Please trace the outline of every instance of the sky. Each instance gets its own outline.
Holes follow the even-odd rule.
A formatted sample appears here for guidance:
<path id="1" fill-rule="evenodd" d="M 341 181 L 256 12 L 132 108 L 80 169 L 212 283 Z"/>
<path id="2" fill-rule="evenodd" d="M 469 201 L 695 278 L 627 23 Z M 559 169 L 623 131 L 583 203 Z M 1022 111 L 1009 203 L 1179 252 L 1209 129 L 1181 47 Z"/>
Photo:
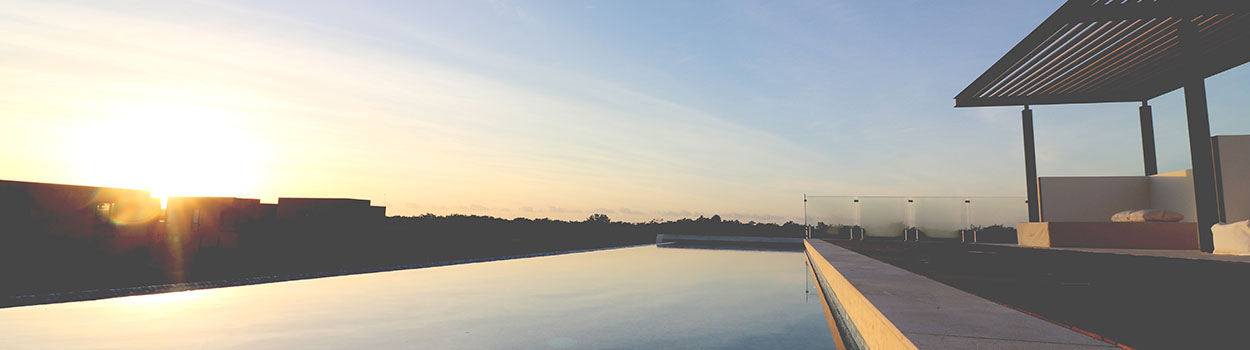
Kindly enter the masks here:
<path id="1" fill-rule="evenodd" d="M 147 189 L 155 196 L 233 196 L 275 202 L 278 197 L 368 198 L 392 215 L 462 214 L 579 220 L 597 212 L 625 222 L 705 216 L 764 222 L 803 221 L 802 195 L 1024 196 L 1019 107 L 955 109 L 953 97 L 1060 6 L 1064 1 L 737 1 L 7 1 L 0 15 L 0 179 Z M 1087 105 L 1034 106 L 1039 176 L 1142 174 L 1137 102 Z M 1207 79 L 1212 134 L 1249 134 L 1250 68 L 1243 66 Z M 1176 91 L 1153 100 L 1160 172 L 1190 168 L 1182 92 Z"/>

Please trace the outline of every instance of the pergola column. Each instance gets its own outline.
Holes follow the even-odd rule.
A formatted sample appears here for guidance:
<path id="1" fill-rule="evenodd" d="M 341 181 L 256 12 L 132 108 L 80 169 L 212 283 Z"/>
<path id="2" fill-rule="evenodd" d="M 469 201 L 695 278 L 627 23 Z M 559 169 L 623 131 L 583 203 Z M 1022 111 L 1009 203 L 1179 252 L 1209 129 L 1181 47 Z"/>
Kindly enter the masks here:
<path id="1" fill-rule="evenodd" d="M 1035 150 L 1032 111 L 1027 104 L 1022 111 L 1022 123 L 1025 160 L 1027 202 L 1029 214 L 1029 222 L 1040 222 L 1041 218 L 1040 204 L 1039 200 Z"/>
<path id="2" fill-rule="evenodd" d="M 1213 246 L 1211 226 L 1218 222 L 1218 207 L 1215 182 L 1213 154 L 1211 143 L 1209 120 L 1204 82 L 1202 78 L 1193 78 L 1186 83 L 1184 88 L 1191 156 L 1193 181 L 1194 188 L 1199 240 L 1201 250 L 1205 252 L 1213 252 Z"/>
<path id="3" fill-rule="evenodd" d="M 1145 176 L 1155 175 L 1158 173 L 1152 113 L 1152 108 L 1146 101 L 1142 101 L 1142 105 L 1139 109 L 1141 133 L 1144 163 Z"/>
<path id="4" fill-rule="evenodd" d="M 1204 76 L 1198 70 L 1204 63 L 1195 48 L 1198 36 L 1194 21 L 1186 19 L 1179 24 L 1179 41 L 1184 69 L 1179 72 L 1184 91 L 1190 148 L 1194 191 L 1200 249 L 1204 252 L 1213 252 L 1213 239 L 1211 227 L 1219 221 L 1217 196 L 1214 169 L 1214 153 L 1212 148 Z"/>

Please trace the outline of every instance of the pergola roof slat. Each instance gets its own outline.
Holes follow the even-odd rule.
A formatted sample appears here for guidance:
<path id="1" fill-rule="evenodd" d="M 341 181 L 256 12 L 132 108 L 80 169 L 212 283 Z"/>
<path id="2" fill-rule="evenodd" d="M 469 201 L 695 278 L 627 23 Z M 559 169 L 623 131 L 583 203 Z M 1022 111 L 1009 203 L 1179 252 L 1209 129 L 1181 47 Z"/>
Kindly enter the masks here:
<path id="1" fill-rule="evenodd" d="M 957 96 L 956 107 L 1040 104 L 1144 101 L 1179 88 L 1184 80 L 1197 76 L 1203 78 L 1231 69 L 1250 60 L 1250 0 L 1069 0 Z M 1191 26 L 1195 29 L 1182 37 L 1181 26 Z"/>
<path id="2" fill-rule="evenodd" d="M 1137 63 L 1155 56 L 1174 45 L 1173 39 L 1167 35 L 1155 35 L 1152 39 L 1134 50 L 1122 53 L 1114 58 L 1099 66 L 1092 66 L 1093 70 L 1089 79 L 1071 86 L 1067 89 L 1060 89 L 1060 93 L 1074 92 L 1081 93 L 1090 93 L 1096 85 L 1109 79 L 1113 79 L 1118 74 L 1132 67 Z"/>
<path id="3" fill-rule="evenodd" d="M 992 96 L 998 95 L 1001 90 L 1009 86 L 1014 85 L 1014 82 L 1020 78 L 1020 75 L 1024 73 L 1020 68 L 1027 69 L 1046 57 L 1052 52 L 1056 44 L 1062 42 L 1066 42 L 1074 33 L 1083 29 L 1084 25 L 1079 23 L 1068 27 L 1067 29 L 1056 32 L 1058 35 L 1042 45 L 1039 45 L 1037 50 L 1030 54 L 1031 58 L 1029 62 L 1022 62 L 1006 72 L 1010 73 L 1005 78 L 1001 79 L 1001 83 L 994 86 L 988 91 L 984 92 L 985 95 Z"/>
<path id="4" fill-rule="evenodd" d="M 1097 84 L 1090 85 L 1087 89 L 1100 89 L 1113 82 L 1122 80 L 1138 78 L 1148 78 L 1144 75 L 1162 73 L 1174 70 L 1174 68 L 1165 66 L 1158 70 L 1146 69 L 1145 66 L 1162 64 L 1177 58 L 1179 53 L 1169 51 L 1180 43 L 1172 38 L 1160 38 L 1151 50 L 1143 50 L 1125 58 L 1122 64 L 1106 72 L 1107 79 Z"/>
<path id="5" fill-rule="evenodd" d="M 1029 87 L 1032 87 L 1050 73 L 1057 67 L 1067 62 L 1067 59 L 1071 57 L 1073 50 L 1079 50 L 1087 47 L 1085 44 L 1094 39 L 1095 35 L 1099 38 L 1105 36 L 1107 26 L 1111 26 L 1111 23 L 1104 23 L 1091 31 L 1087 31 L 1088 34 L 1075 37 L 1068 41 L 1062 44 L 1063 52 L 1058 55 L 1053 55 L 1049 57 L 1045 63 L 1036 66 L 1028 71 L 1024 72 L 1025 77 L 1016 82 L 1012 89 L 1002 92 L 1006 95 L 1019 94 L 1023 91 L 1027 91 Z"/>
<path id="6" fill-rule="evenodd" d="M 1079 66 L 1074 68 L 1070 73 L 1040 89 L 1037 93 L 1042 94 L 1051 94 L 1061 90 L 1065 90 L 1073 84 L 1081 81 L 1080 77 L 1086 72 L 1097 67 L 1101 64 L 1106 64 L 1110 57 L 1120 51 L 1124 50 L 1128 45 L 1116 45 L 1128 39 L 1130 45 L 1134 41 L 1139 40 L 1143 37 L 1136 35 L 1140 31 L 1151 32 L 1164 24 L 1164 21 L 1152 20 L 1143 22 L 1141 26 L 1115 41 L 1100 47 L 1096 51 L 1092 51 L 1092 55 L 1086 60 L 1081 62 Z"/>
<path id="7" fill-rule="evenodd" d="M 1096 53 L 1098 48 L 1110 41 L 1114 41 L 1117 38 L 1122 37 L 1125 32 L 1137 26 L 1140 21 L 1133 21 L 1131 22 L 1124 21 L 1116 23 L 1112 29 L 1106 31 L 1092 41 L 1087 43 L 1083 42 L 1084 45 L 1063 60 L 1061 64 L 1049 69 L 1046 74 L 1042 75 L 1032 83 L 1023 88 L 1022 93 L 1026 95 L 1036 94 L 1038 90 L 1045 85 L 1063 77 L 1066 74 L 1072 71 L 1083 62 Z"/>

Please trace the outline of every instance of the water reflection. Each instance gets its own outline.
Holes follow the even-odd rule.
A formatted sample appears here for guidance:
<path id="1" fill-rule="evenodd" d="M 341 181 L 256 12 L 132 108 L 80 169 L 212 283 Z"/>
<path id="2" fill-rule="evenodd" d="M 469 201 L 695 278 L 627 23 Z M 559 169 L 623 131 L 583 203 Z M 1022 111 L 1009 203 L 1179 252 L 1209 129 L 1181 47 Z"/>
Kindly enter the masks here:
<path id="1" fill-rule="evenodd" d="M 794 268 L 805 260 L 802 253 L 781 251 L 662 249 L 653 246 L 287 282 L 72 303 L 32 306 L 0 310 L 0 348 L 183 348 L 187 347 L 300 348 L 417 348 L 446 349 L 619 348 L 703 348 L 736 349 L 775 348 L 833 348 L 821 304 L 798 298 L 797 285 L 811 283 Z"/>
<path id="2" fill-rule="evenodd" d="M 705 241 L 701 242 L 667 242 L 656 245 L 661 248 L 692 249 L 731 250 L 762 251 L 799 252 L 805 251 L 801 243 L 756 243 L 724 242 Z"/>
<path id="3" fill-rule="evenodd" d="M 842 338 L 837 320 L 832 313 L 833 307 L 828 301 L 831 296 L 826 294 L 818 285 L 816 273 L 812 266 L 810 261 L 805 261 L 805 269 L 808 283 L 807 285 L 809 298 L 814 295 L 821 305 L 822 310 L 832 339 L 837 350 L 843 350 L 847 349 L 843 338 Z"/>

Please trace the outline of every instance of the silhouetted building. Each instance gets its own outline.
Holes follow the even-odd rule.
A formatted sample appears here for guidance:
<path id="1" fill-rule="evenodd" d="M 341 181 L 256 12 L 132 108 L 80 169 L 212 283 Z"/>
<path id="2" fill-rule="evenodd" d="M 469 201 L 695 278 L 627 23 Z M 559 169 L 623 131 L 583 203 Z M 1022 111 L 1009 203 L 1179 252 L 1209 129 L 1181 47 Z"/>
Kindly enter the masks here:
<path id="1" fill-rule="evenodd" d="M 276 221 L 277 215 L 277 204 L 267 203 L 261 203 L 259 209 L 259 219 L 261 223 L 271 223 Z"/>
<path id="2" fill-rule="evenodd" d="M 222 197 L 169 197 L 165 211 L 149 191 L 0 180 L 0 282 L 0 296 L 221 279 L 246 275 L 318 270 L 384 263 L 374 257 L 381 246 L 379 230 L 385 219 L 385 207 L 371 205 L 369 200 L 309 198 L 281 198 L 278 204 L 263 204 L 257 199 Z"/>
<path id="3" fill-rule="evenodd" d="M 170 197 L 167 203 L 165 228 L 166 240 L 188 247 L 238 248 L 241 236 L 254 233 L 260 226 L 262 215 L 260 199 L 249 199 L 226 197 Z"/>
<path id="4" fill-rule="evenodd" d="M 41 183 L 0 180 L 0 222 L 4 226 L 0 238 L 1 244 L 18 244 L 55 239 L 72 242 L 113 253 L 126 253 L 151 244 L 153 227 L 158 224 L 161 209 L 159 199 L 152 198 L 148 191 L 114 188 Z"/>
<path id="5" fill-rule="evenodd" d="M 385 216 L 385 207 L 377 206 L 371 206 L 369 200 L 353 199 L 313 198 L 279 198 L 277 208 L 277 223 L 284 232 L 297 235 L 306 234 L 345 234 L 363 229 L 372 228 L 381 223 Z"/>

